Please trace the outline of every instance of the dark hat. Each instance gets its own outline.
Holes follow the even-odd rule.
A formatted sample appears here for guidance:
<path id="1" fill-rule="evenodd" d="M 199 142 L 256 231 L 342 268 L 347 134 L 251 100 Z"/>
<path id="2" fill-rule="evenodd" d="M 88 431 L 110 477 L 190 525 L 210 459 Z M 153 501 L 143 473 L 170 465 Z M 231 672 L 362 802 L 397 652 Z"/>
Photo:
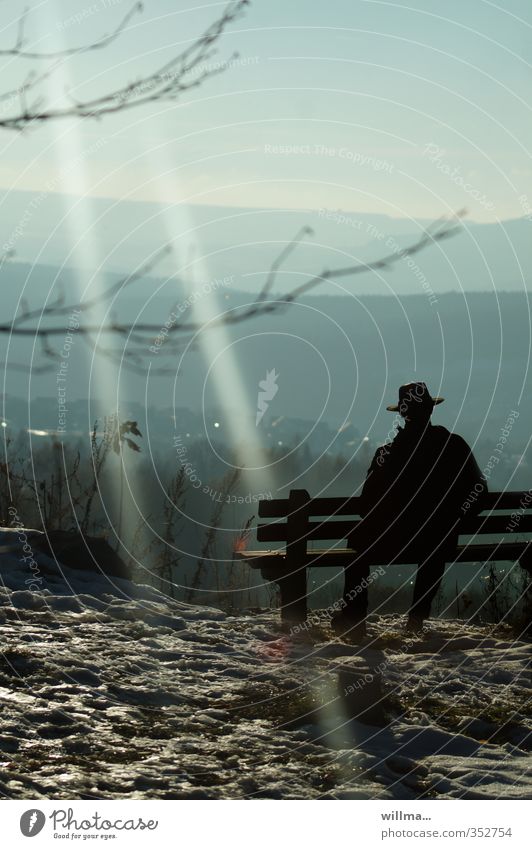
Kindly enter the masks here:
<path id="1" fill-rule="evenodd" d="M 389 411 L 399 412 L 402 405 L 406 403 L 407 406 L 409 402 L 428 403 L 432 403 L 433 406 L 443 402 L 444 398 L 431 396 L 425 383 L 423 382 L 413 382 L 403 385 L 399 389 L 399 401 L 397 405 L 390 405 L 385 408 Z"/>

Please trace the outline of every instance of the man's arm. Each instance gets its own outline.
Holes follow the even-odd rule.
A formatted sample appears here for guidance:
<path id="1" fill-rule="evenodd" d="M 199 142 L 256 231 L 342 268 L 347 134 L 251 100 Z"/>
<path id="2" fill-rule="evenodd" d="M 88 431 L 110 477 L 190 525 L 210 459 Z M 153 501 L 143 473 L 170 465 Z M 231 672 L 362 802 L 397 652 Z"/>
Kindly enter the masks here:
<path id="1" fill-rule="evenodd" d="M 361 494 L 361 515 L 366 516 L 381 500 L 388 490 L 392 482 L 393 478 L 390 472 L 391 460 L 391 451 L 390 446 L 385 445 L 378 448 L 375 453 L 368 470 Z"/>
<path id="2" fill-rule="evenodd" d="M 470 505 L 467 509 L 467 515 L 477 515 L 484 509 L 486 497 L 488 490 L 486 480 L 481 471 L 469 446 L 462 437 L 454 434 L 454 439 L 457 456 L 461 465 L 459 495 L 462 500 L 462 505 L 466 503 Z"/>

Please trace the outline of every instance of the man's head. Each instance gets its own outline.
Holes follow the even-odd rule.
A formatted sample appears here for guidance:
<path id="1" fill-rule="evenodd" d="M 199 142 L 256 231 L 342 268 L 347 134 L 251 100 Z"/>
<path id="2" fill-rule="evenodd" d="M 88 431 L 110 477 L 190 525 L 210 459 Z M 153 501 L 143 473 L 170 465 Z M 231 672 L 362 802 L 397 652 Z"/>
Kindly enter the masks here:
<path id="1" fill-rule="evenodd" d="M 409 383 L 404 385 L 399 388 L 399 401 L 397 405 L 393 405 L 387 406 L 387 410 L 397 412 L 408 422 L 413 422 L 421 424 L 426 424 L 430 419 L 434 406 L 443 402 L 444 398 L 431 396 L 425 383 L 419 381 Z"/>

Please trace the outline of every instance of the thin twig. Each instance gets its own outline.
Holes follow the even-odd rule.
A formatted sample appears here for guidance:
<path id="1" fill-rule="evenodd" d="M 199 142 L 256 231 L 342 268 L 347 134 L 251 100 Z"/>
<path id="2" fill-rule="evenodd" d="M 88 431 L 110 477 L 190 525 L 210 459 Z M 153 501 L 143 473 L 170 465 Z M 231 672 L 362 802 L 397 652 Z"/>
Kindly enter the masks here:
<path id="1" fill-rule="evenodd" d="M 24 32 L 29 9 L 25 9 L 23 14 L 19 20 L 16 44 L 11 48 L 0 49 L 0 56 L 11 56 L 25 59 L 46 61 L 52 59 L 66 57 L 106 48 L 119 38 L 135 14 L 142 12 L 143 8 L 142 3 L 136 2 L 111 33 L 106 34 L 96 41 L 76 47 L 66 48 L 50 52 L 28 51 L 24 50 L 23 46 L 25 42 Z"/>
<path id="2" fill-rule="evenodd" d="M 231 325 L 274 312 L 280 312 L 325 281 L 352 276 L 376 270 L 388 270 L 404 258 L 414 255 L 431 245 L 455 235 L 460 229 L 459 221 L 466 212 L 462 210 L 451 219 L 440 219 L 426 229 L 418 240 L 405 248 L 368 263 L 364 262 L 334 269 L 325 269 L 285 294 L 268 299 L 281 266 L 310 231 L 304 227 L 280 253 L 271 266 L 261 290 L 251 305 L 228 311 L 207 322 L 181 321 L 168 328 L 165 343 L 165 355 L 172 357 L 189 344 L 191 335 L 225 325 Z M 149 346 L 160 332 L 160 325 L 149 323 L 125 323 L 114 320 L 106 324 L 80 324 L 76 332 L 87 344 L 92 352 L 102 355 L 129 371 L 144 375 L 148 373 L 162 375 L 175 374 L 175 366 L 153 367 L 147 364 Z M 47 327 L 42 325 L 42 318 L 64 316 L 76 310 L 86 313 L 107 301 L 121 290 L 144 277 L 154 269 L 169 252 L 166 246 L 140 269 L 119 281 L 107 290 L 89 301 L 66 305 L 60 300 L 42 310 L 28 311 L 27 306 L 13 322 L 0 324 L 0 334 L 24 337 L 37 337 L 41 339 L 44 356 L 52 362 L 41 370 L 51 370 L 59 356 L 49 344 L 49 339 L 65 334 L 65 327 L 61 325 Z M 95 338 L 118 337 L 128 341 L 129 348 L 109 348 Z M 31 367 L 20 364 L 14 367 L 29 371 Z M 25 326 L 32 321 L 39 321 L 37 326 Z"/>
<path id="3" fill-rule="evenodd" d="M 20 44 L 21 29 L 15 47 L 0 52 L 17 58 L 56 61 L 55 67 L 48 69 L 41 75 L 29 75 L 21 87 L 0 95 L 0 99 L 21 98 L 20 108 L 15 114 L 0 118 L 0 128 L 20 131 L 31 125 L 68 117 L 85 118 L 98 118 L 150 103 L 165 101 L 175 101 L 185 92 L 199 86 L 208 79 L 222 73 L 237 54 L 213 67 L 201 67 L 216 54 L 217 43 L 228 26 L 240 17 L 250 0 L 231 0 L 221 15 L 188 47 L 152 72 L 95 98 L 80 102 L 70 97 L 69 105 L 54 109 L 47 109 L 37 101 L 31 106 L 27 104 L 27 95 L 58 67 L 58 62 L 74 55 L 107 47 L 121 35 L 134 14 L 142 8 L 139 3 L 134 6 L 110 35 L 86 45 L 46 54 L 23 51 Z"/>

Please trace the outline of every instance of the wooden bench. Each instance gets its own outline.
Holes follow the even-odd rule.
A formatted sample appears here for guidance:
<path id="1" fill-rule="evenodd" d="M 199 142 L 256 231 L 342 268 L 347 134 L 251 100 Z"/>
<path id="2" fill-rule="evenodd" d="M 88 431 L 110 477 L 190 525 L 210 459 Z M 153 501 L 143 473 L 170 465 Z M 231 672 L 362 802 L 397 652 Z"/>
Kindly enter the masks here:
<path id="1" fill-rule="evenodd" d="M 306 490 L 292 490 L 286 499 L 259 501 L 259 519 L 271 520 L 257 525 L 257 541 L 264 543 L 284 543 L 284 548 L 236 552 L 235 557 L 246 562 L 251 568 L 260 569 L 263 579 L 278 583 L 280 591 L 282 621 L 296 624 L 305 620 L 307 613 L 307 586 L 306 569 L 312 567 L 342 568 L 352 563 L 356 554 L 352 549 L 331 547 L 332 541 L 339 543 L 345 540 L 360 520 L 358 497 L 334 498 L 311 498 Z M 484 512 L 477 516 L 465 515 L 460 527 L 460 535 L 453 562 L 469 563 L 495 561 L 517 562 L 531 572 L 532 560 L 532 490 L 525 492 L 491 492 L 486 495 Z M 311 549 L 307 543 L 316 541 L 328 541 L 329 548 Z M 411 555 L 408 561 L 396 558 L 393 565 L 412 562 Z"/>

